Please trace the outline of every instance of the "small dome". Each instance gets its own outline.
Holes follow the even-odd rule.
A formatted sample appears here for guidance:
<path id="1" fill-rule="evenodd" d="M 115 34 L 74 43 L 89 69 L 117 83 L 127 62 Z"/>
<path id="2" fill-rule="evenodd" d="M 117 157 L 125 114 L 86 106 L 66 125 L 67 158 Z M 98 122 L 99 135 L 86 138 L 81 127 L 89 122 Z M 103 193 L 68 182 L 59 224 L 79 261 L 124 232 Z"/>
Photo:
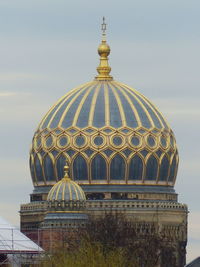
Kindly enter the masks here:
<path id="1" fill-rule="evenodd" d="M 54 185 L 51 189 L 48 194 L 47 201 L 85 201 L 86 199 L 84 191 L 82 190 L 80 186 L 69 178 L 68 175 L 67 170 L 68 172 L 68 166 L 65 166 L 65 177 Z"/>

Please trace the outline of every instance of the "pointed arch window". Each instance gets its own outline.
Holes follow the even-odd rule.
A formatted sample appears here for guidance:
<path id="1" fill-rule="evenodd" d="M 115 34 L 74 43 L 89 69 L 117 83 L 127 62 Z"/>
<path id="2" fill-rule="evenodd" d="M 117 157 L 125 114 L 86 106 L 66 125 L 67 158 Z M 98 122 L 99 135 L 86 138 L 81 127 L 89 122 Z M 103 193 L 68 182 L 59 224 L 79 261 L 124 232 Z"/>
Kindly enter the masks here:
<path id="1" fill-rule="evenodd" d="M 157 159 L 152 155 L 151 155 L 147 162 L 146 169 L 146 180 L 155 180 L 157 179 L 158 165 Z"/>
<path id="2" fill-rule="evenodd" d="M 171 166 L 170 170 L 169 181 L 172 182 L 173 182 L 175 178 L 176 168 L 177 163 L 176 160 L 176 156 L 174 156 Z"/>
<path id="3" fill-rule="evenodd" d="M 38 155 L 36 155 L 35 160 L 35 170 L 38 183 L 39 182 L 43 182 L 44 180 L 42 169 L 42 166 L 40 161 Z"/>
<path id="4" fill-rule="evenodd" d="M 129 167 L 129 180 L 142 180 L 143 171 L 143 167 L 144 168 L 142 159 L 137 155 L 136 155 L 131 159 Z"/>
<path id="5" fill-rule="evenodd" d="M 53 164 L 52 160 L 49 155 L 47 155 L 44 160 L 44 170 L 46 181 L 53 181 L 57 179 L 54 179 L 54 171 Z"/>
<path id="6" fill-rule="evenodd" d="M 57 171 L 58 180 L 62 179 L 64 176 L 64 167 L 66 164 L 66 157 L 62 154 L 58 157 L 56 165 Z"/>
<path id="7" fill-rule="evenodd" d="M 80 155 L 78 155 L 75 159 L 73 165 L 73 174 L 74 180 L 88 180 L 88 172 L 87 165 L 86 161 L 84 157 Z"/>
<path id="8" fill-rule="evenodd" d="M 107 178 L 107 165 L 105 159 L 99 154 L 97 154 L 92 161 L 91 168 L 92 180 L 106 180 Z"/>
<path id="9" fill-rule="evenodd" d="M 169 161 L 167 157 L 165 156 L 164 156 L 161 163 L 160 170 L 159 180 L 162 181 L 167 181 L 169 169 Z"/>
<path id="10" fill-rule="evenodd" d="M 125 178 L 125 162 L 122 156 L 118 154 L 112 159 L 110 167 L 110 179 L 113 180 L 124 180 Z"/>

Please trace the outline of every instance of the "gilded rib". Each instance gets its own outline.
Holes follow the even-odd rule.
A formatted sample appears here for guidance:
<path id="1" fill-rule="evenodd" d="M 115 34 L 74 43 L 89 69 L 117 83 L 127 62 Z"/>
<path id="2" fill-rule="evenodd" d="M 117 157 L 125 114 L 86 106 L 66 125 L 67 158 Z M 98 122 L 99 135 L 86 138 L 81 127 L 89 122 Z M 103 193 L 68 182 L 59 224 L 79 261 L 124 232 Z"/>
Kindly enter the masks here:
<path id="1" fill-rule="evenodd" d="M 60 188 L 62 184 L 62 182 L 60 181 L 57 187 L 55 199 L 56 201 L 58 199 L 58 195 L 60 190 Z"/>
<path id="2" fill-rule="evenodd" d="M 122 93 L 131 107 L 131 108 L 133 111 L 136 118 L 137 123 L 139 127 L 142 126 L 140 118 L 137 110 L 128 96 L 128 94 L 123 90 L 122 89 L 120 85 L 118 84 L 116 85 L 118 85 L 117 89 Z"/>
<path id="3" fill-rule="evenodd" d="M 104 92 L 105 108 L 105 124 L 106 126 L 110 126 L 110 114 L 109 101 L 108 86 L 106 82 L 104 85 Z"/>
<path id="4" fill-rule="evenodd" d="M 118 106 L 121 118 L 122 124 L 122 126 L 127 126 L 125 114 L 123 108 L 120 97 L 119 96 L 117 92 L 116 91 L 116 90 L 112 84 L 112 82 L 109 83 L 109 84 L 114 95 Z"/>
<path id="5" fill-rule="evenodd" d="M 79 105 L 76 111 L 72 124 L 72 126 L 76 126 L 77 122 L 79 116 L 84 103 L 87 98 L 89 94 L 92 90 L 93 89 L 94 89 L 95 82 L 91 83 L 91 85 L 87 88 L 87 92 L 86 92 L 81 100 Z"/>
<path id="6" fill-rule="evenodd" d="M 90 83 L 91 82 L 84 84 L 71 90 L 68 92 L 56 102 L 53 106 L 46 114 L 43 118 L 38 127 L 39 128 L 37 129 L 42 128 L 43 124 L 48 116 L 58 103 L 59 102 L 61 102 L 62 105 L 63 101 L 65 101 L 66 96 L 67 98 L 67 99 L 74 93 L 82 87 L 83 87 Z M 56 110 L 57 112 L 57 109 Z"/>
<path id="7" fill-rule="evenodd" d="M 87 86 L 86 86 L 82 88 L 81 88 L 71 100 L 68 104 L 63 113 L 58 124 L 58 127 L 62 127 L 61 126 L 66 115 L 68 111 L 72 105 L 82 92 L 86 90 L 87 88 Z"/>
<path id="8" fill-rule="evenodd" d="M 95 92 L 93 96 L 92 103 L 91 101 L 91 106 L 89 115 L 88 126 L 92 126 L 94 114 L 95 106 L 96 106 L 96 102 L 99 91 L 102 84 L 101 81 L 98 86 L 95 88 Z"/>
<path id="9" fill-rule="evenodd" d="M 146 115 L 147 116 L 152 127 L 155 127 L 154 123 L 148 111 L 141 101 L 139 99 L 136 94 L 137 94 L 137 92 L 131 88 L 130 88 L 127 86 L 122 84 L 122 87 L 134 97 L 143 109 Z"/>

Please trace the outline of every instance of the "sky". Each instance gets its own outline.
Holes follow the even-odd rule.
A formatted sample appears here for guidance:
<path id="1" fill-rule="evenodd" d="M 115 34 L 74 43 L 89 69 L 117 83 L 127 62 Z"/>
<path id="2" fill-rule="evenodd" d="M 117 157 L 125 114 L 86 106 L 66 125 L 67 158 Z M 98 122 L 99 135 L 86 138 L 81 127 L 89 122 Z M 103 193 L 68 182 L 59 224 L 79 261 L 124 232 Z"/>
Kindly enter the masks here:
<path id="1" fill-rule="evenodd" d="M 107 39 L 111 48 L 110 61 L 114 78 L 135 88 L 151 100 L 159 109 L 168 121 L 175 134 L 179 150 L 180 162 L 178 175 L 175 189 L 179 196 L 179 202 L 188 204 L 189 210 L 189 218 L 187 257 L 188 262 L 199 255 L 200 247 L 200 196 L 199 192 L 200 184 L 200 147 L 199 142 L 200 134 L 200 36 L 199 32 L 200 18 L 199 14 L 200 6 L 200 0 L 125 0 L 121 1 L 115 0 L 76 0 L 72 1 L 60 0 L 0 0 L 0 150 L 0 215 L 15 225 L 19 225 L 19 214 L 20 204 L 29 202 L 29 195 L 33 189 L 28 165 L 30 144 L 34 133 L 41 119 L 51 106 L 63 95 L 71 89 L 94 78 L 99 59 L 96 51 L 101 39 L 100 26 L 105 15 L 107 23 Z"/>

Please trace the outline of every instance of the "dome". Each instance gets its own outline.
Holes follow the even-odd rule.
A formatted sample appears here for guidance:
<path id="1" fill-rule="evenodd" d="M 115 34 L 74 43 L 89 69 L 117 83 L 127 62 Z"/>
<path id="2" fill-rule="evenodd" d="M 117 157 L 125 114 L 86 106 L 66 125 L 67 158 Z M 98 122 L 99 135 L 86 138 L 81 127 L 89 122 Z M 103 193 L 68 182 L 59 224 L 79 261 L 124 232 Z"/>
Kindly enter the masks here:
<path id="1" fill-rule="evenodd" d="M 68 177 L 68 166 L 66 166 L 64 167 L 65 171 L 65 175 L 64 178 L 63 178 L 52 187 L 48 194 L 47 201 L 55 201 L 59 202 L 64 201 L 68 202 L 66 201 L 72 202 L 70 201 L 76 202 L 74 201 L 83 202 L 86 200 L 85 195 L 85 194 L 79 185 L 73 181 Z"/>
<path id="2" fill-rule="evenodd" d="M 110 50 L 103 35 L 102 45 L 105 49 L 99 49 L 100 59 L 100 64 L 97 69 L 98 74 L 95 80 L 84 84 L 70 91 L 57 101 L 44 117 L 34 135 L 30 155 L 30 166 L 33 183 L 35 188 L 53 185 L 63 177 L 63 169 L 66 160 L 70 162 L 71 178 L 84 186 L 85 185 L 133 185 L 162 186 L 173 187 L 175 182 L 178 165 L 178 155 L 176 143 L 174 135 L 170 127 L 160 112 L 147 98 L 137 91 L 129 86 L 114 80 L 109 74 L 111 69 L 108 64 L 108 55 Z M 55 187 L 61 191 L 64 186 L 62 182 Z M 51 193 L 52 197 L 57 194 Z"/>

